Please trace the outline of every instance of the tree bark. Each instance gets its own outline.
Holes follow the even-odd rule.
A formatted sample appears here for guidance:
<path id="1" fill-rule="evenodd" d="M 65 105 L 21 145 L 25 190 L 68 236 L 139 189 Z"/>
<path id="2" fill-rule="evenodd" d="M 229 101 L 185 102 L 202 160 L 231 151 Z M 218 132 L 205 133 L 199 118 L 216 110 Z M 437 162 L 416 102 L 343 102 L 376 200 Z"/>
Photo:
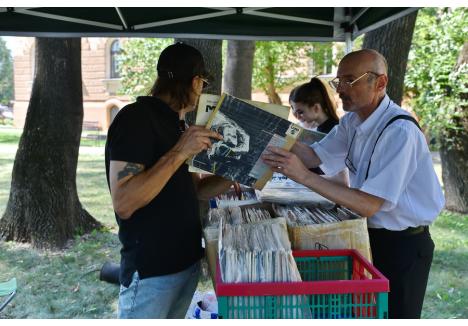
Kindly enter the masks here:
<path id="1" fill-rule="evenodd" d="M 189 45 L 193 46 L 201 52 L 203 56 L 206 68 L 213 78 L 210 82 L 210 84 L 207 88 L 203 90 L 203 93 L 219 95 L 221 94 L 222 73 L 222 40 L 194 39 L 175 39 L 175 42 L 182 42 Z M 195 116 L 196 112 L 193 111 L 186 114 L 185 118 L 186 122 L 190 125 L 194 124 L 195 120 Z"/>
<path id="2" fill-rule="evenodd" d="M 466 163 L 468 159 L 468 136 L 467 129 L 456 132 L 452 131 L 445 134 L 447 138 L 440 139 L 440 153 L 442 168 L 442 177 L 444 185 L 446 204 L 446 209 L 466 214 L 468 213 L 468 170 L 466 167 Z M 465 119 L 464 124 L 464 128 L 468 128 L 468 119 Z"/>
<path id="3" fill-rule="evenodd" d="M 243 99 L 251 99 L 252 89 L 252 82 L 253 62 L 255 50 L 255 41 L 251 41 L 229 40 L 227 48 L 227 56 L 224 75 L 224 92 Z"/>
<path id="4" fill-rule="evenodd" d="M 175 42 L 182 42 L 192 46 L 199 50 L 203 56 L 206 68 L 213 78 L 207 88 L 203 90 L 203 93 L 219 95 L 221 94 L 222 73 L 222 40 L 194 39 L 175 39 Z M 209 209 L 209 202 L 204 200 L 199 200 L 200 212 L 200 216 L 206 216 Z M 190 125 L 195 123 L 196 111 L 188 112 L 185 117 L 186 122 Z"/>
<path id="5" fill-rule="evenodd" d="M 282 102 L 280 97 L 276 91 L 275 85 L 271 83 L 268 85 L 267 94 L 269 102 L 269 103 L 282 105 Z"/>
<path id="6" fill-rule="evenodd" d="M 76 235 L 90 231 L 101 225 L 82 206 L 78 197 L 76 185 L 76 172 L 83 116 L 83 105 L 81 75 L 81 39 L 49 38 L 36 38 L 36 72 L 24 128 L 14 162 L 10 195 L 6 210 L 0 222 L 0 239 L 27 242 L 38 248 L 59 248 Z"/>
<path id="7" fill-rule="evenodd" d="M 374 49 L 381 53 L 387 60 L 388 64 L 388 70 L 389 82 L 387 86 L 387 93 L 394 102 L 400 105 L 403 97 L 404 80 L 410 47 L 412 41 L 413 33 L 417 15 L 417 11 L 412 13 L 365 34 L 364 40 L 362 48 Z"/>
<path id="8" fill-rule="evenodd" d="M 466 214 L 468 213 L 468 169 L 465 167 L 468 160 L 468 108 L 460 106 L 457 111 L 460 115 L 453 117 L 458 129 L 447 130 L 440 139 L 440 152 L 442 167 L 442 176 L 444 185 L 446 204 L 446 208 L 450 210 Z M 468 64 L 468 42 L 465 42 L 458 59 L 455 69 L 459 69 L 462 64 Z M 468 92 L 461 95 L 460 100 L 468 100 Z M 465 86 L 468 87 L 468 82 Z"/>
<path id="9" fill-rule="evenodd" d="M 209 73 L 212 75 L 213 79 L 208 87 L 204 91 L 204 93 L 214 94 L 218 95 L 221 93 L 222 73 L 222 40 L 192 39 L 175 39 L 176 42 L 182 42 L 192 46 L 199 50 L 202 54 L 204 59 L 205 65 Z"/>
<path id="10" fill-rule="evenodd" d="M 272 55 L 271 56 L 270 48 L 268 48 L 269 54 L 268 52 L 267 63 L 264 68 L 263 67 L 266 77 L 266 83 L 264 86 L 264 90 L 267 95 L 269 102 L 269 103 L 276 104 L 280 104 L 281 106 L 282 102 L 281 99 L 276 91 L 275 78 L 276 72 L 275 65 L 275 61 Z"/>

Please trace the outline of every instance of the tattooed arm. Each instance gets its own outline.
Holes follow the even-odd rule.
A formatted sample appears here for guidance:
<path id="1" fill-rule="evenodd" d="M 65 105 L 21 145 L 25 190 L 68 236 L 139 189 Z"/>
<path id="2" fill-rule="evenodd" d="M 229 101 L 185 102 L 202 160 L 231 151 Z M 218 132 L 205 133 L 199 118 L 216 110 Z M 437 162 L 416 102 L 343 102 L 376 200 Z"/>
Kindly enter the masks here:
<path id="1" fill-rule="evenodd" d="M 129 219 L 136 210 L 148 204 L 162 189 L 175 172 L 185 160 L 186 156 L 176 151 L 170 151 L 160 159 L 157 163 L 147 170 L 144 170 L 144 165 L 135 163 L 119 161 L 110 161 L 110 181 L 111 195 L 114 209 L 121 219 Z"/>
<path id="2" fill-rule="evenodd" d="M 182 136 L 173 148 L 159 159 L 154 165 L 146 169 L 144 165 L 130 162 L 118 161 L 111 160 L 109 174 L 112 201 L 115 212 L 123 219 L 129 219 L 136 210 L 148 204 L 153 198 L 157 196 L 180 166 L 184 163 L 187 158 L 209 148 L 211 144 L 210 138 L 221 140 L 222 136 L 217 133 L 199 126 L 191 126 Z"/>
<path id="3" fill-rule="evenodd" d="M 233 181 L 222 178 L 223 177 L 213 175 L 209 176 L 203 176 L 197 173 L 192 173 L 192 175 L 197 193 L 198 199 L 203 200 L 208 200 L 211 198 L 216 196 L 229 190 L 234 183 Z"/>

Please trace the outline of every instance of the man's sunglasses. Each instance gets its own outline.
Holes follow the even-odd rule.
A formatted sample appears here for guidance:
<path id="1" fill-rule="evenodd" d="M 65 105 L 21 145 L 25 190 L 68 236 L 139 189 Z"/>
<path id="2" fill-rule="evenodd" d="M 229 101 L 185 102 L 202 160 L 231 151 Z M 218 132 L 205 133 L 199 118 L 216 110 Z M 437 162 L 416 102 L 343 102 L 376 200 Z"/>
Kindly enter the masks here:
<path id="1" fill-rule="evenodd" d="M 204 89 L 208 87 L 210 83 L 209 83 L 208 79 L 204 78 L 200 76 L 198 76 L 203 82 L 203 89 Z"/>

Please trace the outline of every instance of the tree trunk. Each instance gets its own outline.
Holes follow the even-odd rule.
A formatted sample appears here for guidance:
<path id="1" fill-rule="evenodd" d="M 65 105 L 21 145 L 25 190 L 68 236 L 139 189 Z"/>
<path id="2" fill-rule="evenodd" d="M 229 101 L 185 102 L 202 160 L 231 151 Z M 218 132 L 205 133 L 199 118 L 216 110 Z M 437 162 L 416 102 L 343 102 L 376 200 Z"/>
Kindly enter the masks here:
<path id="1" fill-rule="evenodd" d="M 394 102 L 400 105 L 403 97 L 404 80 L 409 52 L 411 44 L 417 15 L 417 11 L 412 13 L 365 34 L 364 40 L 362 48 L 374 49 L 378 51 L 387 59 L 388 65 L 388 70 L 389 82 L 387 86 L 387 93 Z"/>
<path id="2" fill-rule="evenodd" d="M 276 91 L 275 86 L 273 83 L 269 83 L 266 92 L 268 97 L 269 103 L 277 104 L 282 105 L 282 102 L 280 97 Z"/>
<path id="3" fill-rule="evenodd" d="M 268 98 L 269 103 L 276 104 L 282 104 L 281 99 L 277 93 L 275 84 L 276 76 L 275 61 L 271 53 L 271 49 L 272 48 L 268 47 L 267 62 L 263 69 L 265 73 L 266 78 L 266 82 L 263 86 L 265 92 Z"/>
<path id="4" fill-rule="evenodd" d="M 176 42 L 182 42 L 192 46 L 199 50 L 202 54 L 204 59 L 205 65 L 209 73 L 212 75 L 213 79 L 208 87 L 204 91 L 204 93 L 215 94 L 219 95 L 221 93 L 222 73 L 222 40 L 192 39 L 175 39 Z"/>
<path id="5" fill-rule="evenodd" d="M 222 72 L 222 40 L 194 39 L 175 39 L 175 42 L 182 42 L 189 45 L 193 46 L 201 52 L 203 56 L 206 68 L 213 78 L 210 84 L 207 88 L 203 90 L 203 93 L 219 95 L 221 94 Z M 196 112 L 193 111 L 186 114 L 185 118 L 186 122 L 190 125 L 194 124 L 195 120 L 195 116 Z"/>
<path id="6" fill-rule="evenodd" d="M 222 40 L 190 39 L 175 39 L 175 42 L 183 42 L 196 48 L 201 52 L 204 58 L 205 65 L 209 73 L 212 75 L 213 79 L 208 87 L 202 91 L 203 93 L 219 95 L 221 94 L 222 75 Z M 205 200 L 199 200 L 199 214 L 202 219 L 208 214 L 209 208 L 209 201 Z M 202 275 L 204 279 L 208 279 L 209 275 L 208 266 L 205 258 L 202 262 Z M 196 111 L 193 111 L 186 114 L 185 118 L 187 123 L 190 125 L 194 124 Z"/>
<path id="7" fill-rule="evenodd" d="M 36 248 L 57 248 L 62 246 L 77 234 L 87 232 L 101 225 L 80 205 L 76 185 L 76 173 L 81 130 L 83 117 L 83 106 L 81 76 L 81 40 L 77 38 L 70 39 L 60 38 L 36 38 L 36 72 L 24 128 L 14 162 L 10 195 L 6 210 L 0 222 L 0 239 L 29 242 Z"/>
<path id="8" fill-rule="evenodd" d="M 228 41 L 226 62 L 224 76 L 224 92 L 228 93 L 234 96 L 245 99 L 251 99 L 252 89 L 252 82 L 253 62 L 255 50 L 255 41 L 249 41 L 232 40 Z"/>
<path id="9" fill-rule="evenodd" d="M 440 139 L 440 152 L 442 167 L 442 176 L 444 185 L 446 204 L 446 208 L 450 210 L 468 214 L 468 169 L 465 167 L 468 160 L 468 109 L 466 106 L 458 108 L 459 117 L 454 117 L 458 129 L 446 131 Z M 462 64 L 468 64 L 468 42 L 465 43 L 459 56 L 455 69 L 459 69 Z M 460 99 L 466 101 L 468 98 L 468 93 L 463 93 Z M 468 83 L 464 86 L 468 87 Z"/>
<path id="10" fill-rule="evenodd" d="M 270 103 L 282 105 L 281 98 L 276 91 L 275 82 L 274 83 L 274 78 L 271 78 L 271 80 L 267 85 L 266 84 L 267 88 L 265 91 L 268 97 L 268 102 Z"/>
<path id="11" fill-rule="evenodd" d="M 442 176 L 444 187 L 446 203 L 445 207 L 450 210 L 468 214 L 468 170 L 466 167 L 466 163 L 468 160 L 468 133 L 465 129 L 457 132 L 452 131 L 445 134 L 448 139 L 440 139 L 440 154 L 442 166 Z M 468 128 L 468 119 L 465 118 L 464 124 L 464 128 Z"/>

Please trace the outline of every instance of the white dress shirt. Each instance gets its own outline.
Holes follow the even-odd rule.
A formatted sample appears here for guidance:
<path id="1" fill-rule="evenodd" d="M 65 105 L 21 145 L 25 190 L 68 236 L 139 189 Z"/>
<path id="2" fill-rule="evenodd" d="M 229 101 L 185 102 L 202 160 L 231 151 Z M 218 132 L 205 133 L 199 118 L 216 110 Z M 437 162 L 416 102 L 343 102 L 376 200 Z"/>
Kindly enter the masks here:
<path id="1" fill-rule="evenodd" d="M 348 163 L 357 169 L 349 172 L 351 187 L 376 196 L 385 200 L 380 210 L 368 220 L 368 227 L 373 228 L 384 228 L 390 230 L 403 230 L 409 227 L 431 224 L 441 211 L 445 203 L 445 199 L 433 167 L 432 159 L 424 135 L 413 122 L 406 120 L 397 120 L 387 127 L 380 137 L 373 154 L 367 180 L 365 178 L 372 150 L 380 132 L 392 117 L 402 114 L 410 115 L 393 102 L 386 95 L 376 110 L 363 122 L 357 114 L 353 112 L 347 113 L 327 136 L 318 143 L 313 144 L 312 147 L 322 162 L 320 168 L 327 174 L 335 174 L 346 167 L 345 161 L 349 150 Z"/>

